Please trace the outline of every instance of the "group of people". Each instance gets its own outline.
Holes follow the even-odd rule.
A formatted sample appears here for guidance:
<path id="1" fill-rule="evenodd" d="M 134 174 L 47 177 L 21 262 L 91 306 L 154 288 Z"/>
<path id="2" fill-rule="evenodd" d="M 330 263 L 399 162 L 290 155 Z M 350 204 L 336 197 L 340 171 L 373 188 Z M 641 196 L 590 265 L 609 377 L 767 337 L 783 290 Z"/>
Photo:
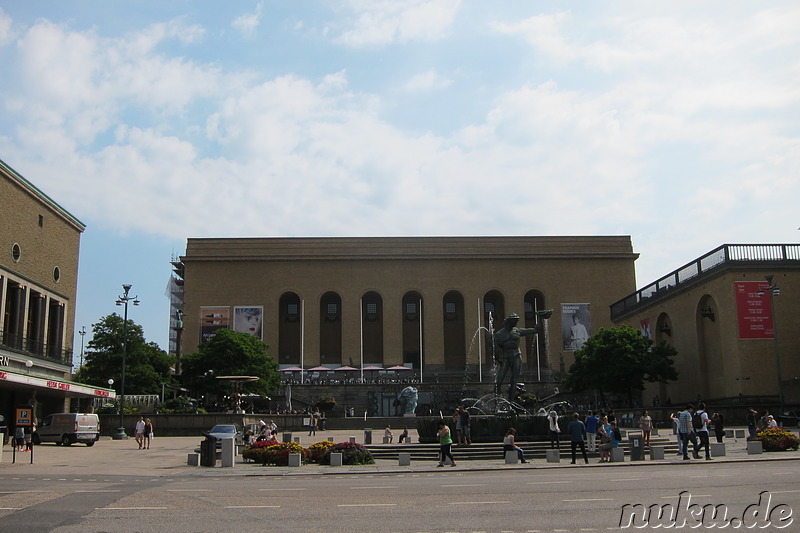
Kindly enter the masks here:
<path id="1" fill-rule="evenodd" d="M 762 431 L 769 428 L 776 428 L 780 426 L 773 416 L 768 411 L 764 411 L 761 415 L 754 408 L 750 407 L 746 419 L 747 420 L 748 432 L 751 439 L 755 438 L 758 432 Z"/>
<path id="2" fill-rule="evenodd" d="M 16 447 L 16 451 L 20 451 L 27 452 L 31 450 L 33 433 L 36 429 L 36 425 L 34 424 L 26 428 L 25 426 L 17 426 L 15 430 L 14 443 Z M 0 434 L 0 439 L 3 437 Z"/>
<path id="3" fill-rule="evenodd" d="M 278 443 L 277 436 L 278 427 L 272 419 L 267 423 L 260 419 L 255 430 L 251 429 L 247 429 L 244 434 L 243 437 L 244 444 L 248 445 L 257 442 L 268 441 L 276 444 Z"/>
<path id="4" fill-rule="evenodd" d="M 452 418 L 456 428 L 457 438 L 459 446 L 464 446 L 472 444 L 471 437 L 471 415 L 463 405 L 457 408 L 453 413 Z"/>
<path id="5" fill-rule="evenodd" d="M 724 422 L 724 416 L 720 413 L 709 414 L 706 409 L 706 405 L 701 400 L 696 407 L 689 403 L 683 411 L 671 415 L 675 432 L 678 438 L 679 450 L 678 454 L 683 456 L 683 460 L 690 460 L 689 453 L 689 442 L 693 443 L 692 455 L 693 459 L 700 459 L 700 452 L 703 451 L 706 460 L 712 460 L 710 452 L 710 429 L 713 424 L 716 442 L 722 443 L 725 435 Z M 750 416 L 748 413 L 748 426 Z"/>
<path id="6" fill-rule="evenodd" d="M 150 418 L 144 419 L 141 415 L 135 425 L 134 436 L 136 441 L 140 449 L 149 449 L 154 435 L 152 422 Z"/>

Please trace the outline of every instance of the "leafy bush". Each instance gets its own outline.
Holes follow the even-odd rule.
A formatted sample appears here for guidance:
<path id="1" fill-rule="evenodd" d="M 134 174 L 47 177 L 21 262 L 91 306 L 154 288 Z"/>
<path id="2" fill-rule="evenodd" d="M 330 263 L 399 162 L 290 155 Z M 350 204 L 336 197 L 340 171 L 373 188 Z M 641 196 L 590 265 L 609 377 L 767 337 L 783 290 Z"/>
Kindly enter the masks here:
<path id="1" fill-rule="evenodd" d="M 242 454 L 243 458 L 265 465 L 288 466 L 288 455 L 296 453 L 301 455 L 301 462 L 308 463 L 309 451 L 297 443 L 292 442 L 273 444 L 270 445 L 267 441 L 261 441 L 245 448 Z"/>
<path id="2" fill-rule="evenodd" d="M 375 462 L 371 452 L 365 447 L 358 443 L 342 442 L 329 447 L 325 452 L 321 459 L 320 464 L 326 465 L 330 465 L 330 453 L 342 453 L 342 465 L 355 465 L 374 464 Z"/>
<path id="3" fill-rule="evenodd" d="M 159 412 L 164 414 L 195 413 L 197 410 L 196 406 L 186 395 L 166 400 L 159 406 Z"/>
<path id="4" fill-rule="evenodd" d="M 315 463 L 320 463 L 324 455 L 328 450 L 334 446 L 333 442 L 326 440 L 325 441 L 321 441 L 311 445 L 308 450 L 309 452 L 309 458 L 310 462 Z"/>
<path id="5" fill-rule="evenodd" d="M 792 433 L 782 428 L 768 428 L 757 433 L 757 439 L 761 441 L 764 451 L 774 451 L 797 450 L 800 445 L 800 439 Z"/>

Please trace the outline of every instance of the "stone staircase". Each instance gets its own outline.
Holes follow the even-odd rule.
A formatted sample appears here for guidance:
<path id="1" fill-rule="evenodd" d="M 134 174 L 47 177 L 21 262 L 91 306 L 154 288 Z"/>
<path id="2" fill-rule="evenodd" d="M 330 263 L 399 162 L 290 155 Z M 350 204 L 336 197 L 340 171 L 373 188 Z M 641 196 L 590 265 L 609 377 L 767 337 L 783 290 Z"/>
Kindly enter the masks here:
<path id="1" fill-rule="evenodd" d="M 400 453 L 411 453 L 411 460 L 426 461 L 438 461 L 439 445 L 433 444 L 412 443 L 410 444 L 377 444 L 365 445 L 376 459 L 397 460 Z M 504 457 L 501 443 L 474 443 L 468 446 L 459 446 L 453 445 L 453 453 L 457 461 L 468 460 L 495 460 L 502 461 Z M 546 454 L 550 447 L 549 441 L 536 441 L 532 442 L 516 442 L 522 448 L 528 460 L 546 459 Z M 674 437 L 670 436 L 651 436 L 651 446 L 664 446 L 665 457 L 678 454 L 678 447 Z M 569 441 L 562 438 L 560 448 L 560 457 L 567 460 L 571 460 L 571 450 Z M 630 456 L 628 439 L 622 439 L 619 446 L 625 450 L 625 456 Z M 644 447 L 645 458 L 649 458 L 648 447 Z M 599 454 L 587 454 L 591 457 L 599 457 Z"/>

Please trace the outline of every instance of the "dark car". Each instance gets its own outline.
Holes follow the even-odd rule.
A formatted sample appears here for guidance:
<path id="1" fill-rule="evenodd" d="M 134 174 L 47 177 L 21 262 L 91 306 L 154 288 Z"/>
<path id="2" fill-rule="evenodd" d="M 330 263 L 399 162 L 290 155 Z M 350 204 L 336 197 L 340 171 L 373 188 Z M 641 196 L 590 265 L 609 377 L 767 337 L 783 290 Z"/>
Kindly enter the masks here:
<path id="1" fill-rule="evenodd" d="M 797 413 L 789 411 L 784 413 L 778 417 L 778 425 L 785 427 L 796 427 L 800 426 L 800 418 Z"/>

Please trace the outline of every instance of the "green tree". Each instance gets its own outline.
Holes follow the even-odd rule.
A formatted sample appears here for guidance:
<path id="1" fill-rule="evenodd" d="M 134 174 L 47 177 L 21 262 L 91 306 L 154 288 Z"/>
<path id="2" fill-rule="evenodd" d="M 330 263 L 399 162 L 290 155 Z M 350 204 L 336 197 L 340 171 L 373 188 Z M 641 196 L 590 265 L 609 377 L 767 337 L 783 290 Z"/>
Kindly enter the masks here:
<path id="1" fill-rule="evenodd" d="M 603 392 L 626 394 L 632 406 L 633 391 L 643 391 L 645 383 L 663 383 L 676 380 L 678 376 L 674 367 L 673 358 L 677 353 L 672 347 L 664 343 L 655 347 L 652 340 L 643 336 L 638 330 L 626 325 L 617 327 L 603 328 L 596 334 L 590 337 L 583 347 L 575 352 L 575 361 L 570 367 L 568 376 L 564 381 L 565 385 L 575 392 L 597 389 L 603 399 Z"/>
<path id="2" fill-rule="evenodd" d="M 192 380 L 192 388 L 196 394 L 207 393 L 223 395 L 232 393 L 230 384 L 216 377 L 221 376 L 256 376 L 260 380 L 242 384 L 241 393 L 248 393 L 264 395 L 278 387 L 281 382 L 277 364 L 267 352 L 268 346 L 258 338 L 248 334 L 236 332 L 228 329 L 219 329 L 209 341 L 200 345 L 198 352 L 186 355 L 182 361 L 183 374 Z"/>
<path id="3" fill-rule="evenodd" d="M 93 338 L 88 344 L 84 364 L 75 375 L 74 379 L 79 382 L 107 388 L 109 378 L 114 380 L 114 387 L 118 392 L 122 384 L 123 329 L 127 338 L 125 394 L 160 394 L 163 381 L 172 384 L 171 367 L 175 360 L 155 343 L 146 341 L 141 327 L 129 319 L 126 328 L 123 328 L 123 318 L 114 312 L 92 325 Z"/>

